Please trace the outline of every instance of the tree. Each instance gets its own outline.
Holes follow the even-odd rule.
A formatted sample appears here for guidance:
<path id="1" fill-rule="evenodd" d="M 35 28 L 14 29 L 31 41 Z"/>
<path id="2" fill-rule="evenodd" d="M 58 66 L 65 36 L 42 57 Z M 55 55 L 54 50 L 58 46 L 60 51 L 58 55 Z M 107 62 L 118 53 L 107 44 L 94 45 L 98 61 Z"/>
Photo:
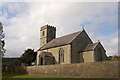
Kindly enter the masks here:
<path id="1" fill-rule="evenodd" d="M 0 57 L 3 57 L 6 50 L 4 49 L 5 43 L 4 38 L 5 36 L 3 32 L 3 26 L 1 22 L 0 23 Z"/>
<path id="2" fill-rule="evenodd" d="M 24 62 L 24 64 L 29 66 L 32 62 L 35 62 L 37 54 L 37 52 L 34 52 L 34 48 L 32 51 L 32 49 L 29 49 L 25 50 L 25 51 L 20 58 L 22 62 L 23 64 Z"/>
<path id="3" fill-rule="evenodd" d="M 6 67 L 10 67 L 13 66 L 11 67 L 16 66 L 20 66 L 21 65 L 21 61 L 20 58 L 2 58 L 2 66 L 4 67 L 8 66 Z"/>
<path id="4" fill-rule="evenodd" d="M 120 60 L 120 56 L 114 55 L 113 56 L 109 56 L 108 59 L 109 60 Z"/>

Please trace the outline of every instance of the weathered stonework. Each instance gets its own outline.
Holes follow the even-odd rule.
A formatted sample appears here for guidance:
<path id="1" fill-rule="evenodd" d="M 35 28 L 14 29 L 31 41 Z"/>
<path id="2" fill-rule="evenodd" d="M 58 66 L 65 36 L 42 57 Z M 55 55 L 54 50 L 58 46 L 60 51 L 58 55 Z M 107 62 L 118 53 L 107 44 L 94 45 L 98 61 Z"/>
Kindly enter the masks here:
<path id="1" fill-rule="evenodd" d="M 39 59 L 39 55 L 43 52 L 48 52 L 52 53 L 52 54 L 55 58 L 55 64 L 59 64 L 59 49 L 62 48 L 64 49 L 64 55 L 65 59 L 64 57 L 64 63 L 62 64 L 67 64 L 71 63 L 71 58 L 70 60 L 71 52 L 71 46 L 69 45 L 64 45 L 66 46 L 55 47 L 57 48 L 52 48 L 40 51 L 38 51 L 37 58 L 38 59 Z M 37 60 L 38 62 L 37 63 L 41 63 L 39 61 L 41 60 Z M 40 64 L 38 64 L 38 65 L 39 65 Z"/>
<path id="2" fill-rule="evenodd" d="M 88 52 L 84 52 L 80 53 L 80 56 L 81 62 L 95 62 L 94 55 L 94 51 L 86 51 Z"/>
<path id="3" fill-rule="evenodd" d="M 102 59 L 103 61 L 107 59 L 107 57 L 105 53 L 106 52 L 102 45 L 100 44 L 102 43 L 98 44 L 98 46 L 94 49 L 95 61 L 98 61 L 98 58 L 101 56 L 97 54 L 99 54 L 98 50 L 99 51 L 98 49 L 101 48 L 101 53 Z"/>
<path id="4" fill-rule="evenodd" d="M 118 73 L 119 67 L 118 61 L 104 61 L 102 62 L 87 63 L 73 64 L 67 64 L 57 65 L 41 66 L 37 66 L 29 67 L 27 68 L 29 72 L 28 71 L 29 75 L 38 75 L 53 76 L 66 76 L 71 77 L 86 78 L 117 78 L 119 77 L 120 79 L 120 74 Z"/>
<path id="5" fill-rule="evenodd" d="M 92 43 L 91 39 L 88 37 L 87 33 L 83 30 L 79 36 L 77 36 L 77 38 L 71 43 L 72 49 L 71 48 L 72 52 L 72 61 L 71 59 L 72 63 L 80 63 L 81 62 L 80 59 L 80 51 L 84 51 L 82 50 L 88 45 L 86 44 Z M 91 56 L 91 58 L 92 58 L 92 57 Z"/>
<path id="6" fill-rule="evenodd" d="M 20 73 L 32 75 L 38 75 L 42 76 L 40 75 L 47 76 L 61 76 L 73 78 L 73 77 L 77 78 L 75 77 L 80 78 L 119 78 L 120 80 L 120 68 L 119 70 L 120 65 L 120 61 L 104 61 L 100 62 L 96 62 L 90 63 L 92 62 L 88 63 L 87 61 L 87 63 L 71 64 L 63 64 L 59 65 L 61 64 L 54 65 L 38 66 L 30 66 L 26 67 L 28 66 L 24 67 L 23 66 L 19 67 L 17 67 L 11 68 L 13 67 L 3 68 L 2 70 L 3 72 L 12 73 Z M 112 80 L 116 80 L 118 79 L 114 79 Z"/>
<path id="7" fill-rule="evenodd" d="M 43 46 L 56 37 L 56 28 L 52 26 L 48 25 L 44 25 L 46 26 L 41 27 L 40 34 L 41 38 L 40 36 L 40 46 L 42 47 Z"/>
<path id="8" fill-rule="evenodd" d="M 84 30 L 67 35 L 63 36 L 64 37 L 55 38 L 56 32 L 56 28 L 52 26 L 48 25 L 44 25 L 46 26 L 41 27 L 40 33 L 41 33 L 40 43 L 40 47 L 37 53 L 37 65 L 48 65 L 52 64 L 50 65 L 57 64 L 66 64 L 77 63 L 92 62 L 99 61 L 103 61 L 107 59 L 107 57 L 105 53 L 106 52 L 104 48 L 103 47 L 100 42 L 94 43 L 92 41 L 89 37 L 85 30 Z M 62 51 L 59 50 L 62 49 Z"/>

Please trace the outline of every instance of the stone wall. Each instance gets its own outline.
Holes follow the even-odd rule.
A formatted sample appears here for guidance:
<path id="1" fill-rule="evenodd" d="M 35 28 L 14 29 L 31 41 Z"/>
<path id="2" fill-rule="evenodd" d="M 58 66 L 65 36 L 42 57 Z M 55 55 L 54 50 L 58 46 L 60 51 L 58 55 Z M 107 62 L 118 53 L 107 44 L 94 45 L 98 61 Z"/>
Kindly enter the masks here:
<path id="1" fill-rule="evenodd" d="M 2 72 L 7 73 L 12 73 L 25 74 L 29 74 L 26 72 L 30 72 L 28 71 L 27 70 L 27 66 L 20 66 L 14 67 L 10 66 L 12 67 L 2 67 Z"/>
<path id="2" fill-rule="evenodd" d="M 104 61 L 105 60 L 107 59 L 107 55 L 106 55 L 106 52 L 104 48 L 100 42 L 95 49 L 95 50 L 94 49 L 95 61 L 98 61 L 98 58 L 100 58 L 102 56 L 102 60 Z M 99 47 L 101 51 L 99 51 Z M 101 54 L 99 55 L 99 54 Z M 100 55 L 102 55 L 100 56 Z"/>
<path id="3" fill-rule="evenodd" d="M 59 52 L 60 48 L 63 48 L 64 50 L 64 58 L 65 56 L 64 61 L 65 64 L 71 63 L 71 58 L 70 60 L 71 56 L 70 58 L 71 54 L 70 56 L 71 52 L 71 46 L 69 45 L 63 45 L 65 46 L 61 46 L 57 47 L 44 50 L 40 51 L 38 51 L 37 56 L 37 64 L 40 64 L 40 60 L 39 57 L 40 59 L 39 55 L 43 52 L 47 52 L 52 53 L 52 54 L 55 58 L 55 64 L 59 64 Z"/>
<path id="4" fill-rule="evenodd" d="M 66 64 L 56 65 L 40 66 L 33 66 L 29 67 L 31 66 L 24 68 L 13 68 L 16 70 L 13 72 L 18 73 L 20 72 L 18 71 L 23 72 L 24 72 L 30 75 L 38 75 L 53 76 L 65 76 L 72 77 L 87 78 L 116 78 L 120 77 L 120 74 L 118 74 L 119 72 L 117 71 L 120 71 L 118 68 L 120 65 L 118 65 L 118 63 L 120 64 L 120 60 L 119 62 L 117 61 L 105 61 L 101 62 L 97 62 L 89 63 L 73 64 Z"/>
<path id="5" fill-rule="evenodd" d="M 90 43 L 92 43 L 91 39 L 89 37 L 85 31 L 84 29 L 76 38 L 76 39 L 73 40 L 71 47 L 72 52 L 71 53 L 71 59 L 72 63 L 80 63 L 81 62 L 80 59 L 81 58 L 79 54 L 79 52 L 84 50 L 86 46 Z"/>
<path id="6" fill-rule="evenodd" d="M 84 63 L 89 62 L 95 62 L 95 60 L 94 51 L 84 51 L 86 52 L 81 52 L 80 54 L 80 58 L 81 60 L 80 61 Z"/>
<path id="7" fill-rule="evenodd" d="M 41 66 L 36 66 L 26 68 L 28 69 L 29 76 L 30 75 L 41 75 L 56 76 L 68 76 L 73 77 L 88 78 L 117 78 L 118 76 L 118 61 L 106 61 L 102 62 L 97 62 L 89 63 L 73 64 L 67 64 L 57 65 Z"/>
<path id="8" fill-rule="evenodd" d="M 44 25 L 46 26 L 42 26 L 40 32 L 40 47 L 44 46 L 44 45 L 50 41 L 55 38 L 56 34 L 56 28 L 52 26 L 48 25 Z M 43 34 L 44 34 L 44 35 L 43 36 Z"/>

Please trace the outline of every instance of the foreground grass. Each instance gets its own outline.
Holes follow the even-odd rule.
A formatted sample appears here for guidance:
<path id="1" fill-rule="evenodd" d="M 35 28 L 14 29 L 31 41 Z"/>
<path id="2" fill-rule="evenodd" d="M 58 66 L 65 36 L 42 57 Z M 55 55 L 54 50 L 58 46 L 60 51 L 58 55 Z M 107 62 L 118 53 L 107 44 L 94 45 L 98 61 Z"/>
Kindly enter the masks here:
<path id="1" fill-rule="evenodd" d="M 9 73 L 3 73 L 2 76 L 2 78 L 62 78 L 64 77 L 59 77 L 47 76 L 34 75 L 21 74 L 17 74 Z"/>
<path id="2" fill-rule="evenodd" d="M 2 75 L 2 80 L 42 80 L 40 79 L 45 80 L 55 80 L 53 79 L 58 80 L 116 80 L 114 79 L 104 79 L 98 78 L 100 79 L 96 78 L 98 79 L 94 78 L 74 78 L 64 77 L 50 76 L 46 76 L 34 75 L 20 74 L 4 73 Z"/>

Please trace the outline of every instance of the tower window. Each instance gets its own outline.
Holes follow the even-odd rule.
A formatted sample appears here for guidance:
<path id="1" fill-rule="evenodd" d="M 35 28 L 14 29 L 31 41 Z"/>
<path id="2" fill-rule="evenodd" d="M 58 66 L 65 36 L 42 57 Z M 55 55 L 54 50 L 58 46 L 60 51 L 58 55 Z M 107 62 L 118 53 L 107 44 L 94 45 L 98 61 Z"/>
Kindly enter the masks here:
<path id="1" fill-rule="evenodd" d="M 45 35 L 45 31 L 43 31 L 42 35 L 44 36 Z"/>

